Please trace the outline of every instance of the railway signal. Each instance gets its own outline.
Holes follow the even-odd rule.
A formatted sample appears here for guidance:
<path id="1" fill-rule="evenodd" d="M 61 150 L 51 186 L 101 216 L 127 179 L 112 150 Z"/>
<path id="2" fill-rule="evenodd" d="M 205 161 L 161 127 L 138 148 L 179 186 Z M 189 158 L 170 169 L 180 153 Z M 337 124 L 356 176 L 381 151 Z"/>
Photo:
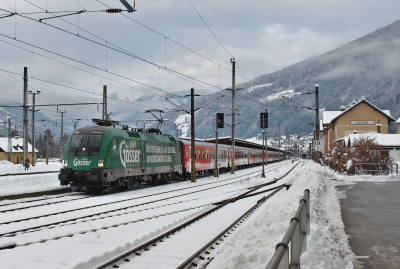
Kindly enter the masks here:
<path id="1" fill-rule="evenodd" d="M 268 113 L 266 112 L 264 113 L 260 113 L 260 127 L 261 129 L 268 128 Z"/>
<path id="2" fill-rule="evenodd" d="M 217 128 L 224 128 L 224 113 L 217 113 Z"/>

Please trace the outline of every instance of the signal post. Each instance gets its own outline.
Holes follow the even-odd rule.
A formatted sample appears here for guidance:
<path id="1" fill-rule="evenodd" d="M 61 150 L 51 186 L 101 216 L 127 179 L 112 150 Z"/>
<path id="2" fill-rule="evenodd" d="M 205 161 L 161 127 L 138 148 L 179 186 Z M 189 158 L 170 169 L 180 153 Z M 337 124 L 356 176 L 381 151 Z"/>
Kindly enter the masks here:
<path id="1" fill-rule="evenodd" d="M 216 138 L 214 155 L 215 159 L 215 168 L 214 177 L 219 177 L 218 160 L 218 128 L 224 128 L 224 113 L 217 113 L 216 116 L 215 124 L 215 128 L 214 132 L 216 133 Z"/>
<path id="2" fill-rule="evenodd" d="M 268 116 L 267 107 L 265 110 L 265 113 L 260 113 L 260 128 L 263 129 L 263 159 L 262 164 L 263 162 L 262 169 L 262 177 L 265 178 L 264 166 L 266 165 L 266 152 L 267 144 L 265 140 L 266 136 L 266 130 L 268 127 Z"/>

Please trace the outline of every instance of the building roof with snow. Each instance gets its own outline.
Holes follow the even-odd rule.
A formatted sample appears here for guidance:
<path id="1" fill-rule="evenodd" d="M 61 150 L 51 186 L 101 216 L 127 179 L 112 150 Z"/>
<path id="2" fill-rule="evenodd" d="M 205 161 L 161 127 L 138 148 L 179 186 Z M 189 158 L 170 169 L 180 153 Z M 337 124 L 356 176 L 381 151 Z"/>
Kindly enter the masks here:
<path id="1" fill-rule="evenodd" d="M 23 153 L 23 138 L 12 138 L 12 152 L 15 153 Z M 8 138 L 6 137 L 0 137 L 0 152 L 9 152 L 8 149 Z M 32 152 L 32 146 L 28 141 L 28 152 Z M 38 153 L 39 152 L 36 148 L 34 153 Z"/>
<path id="2" fill-rule="evenodd" d="M 400 134 L 386 134 L 371 132 L 372 133 L 358 134 L 350 134 L 350 135 L 340 139 L 337 140 L 343 140 L 345 147 L 350 147 L 354 144 L 355 140 L 360 139 L 362 136 L 370 138 L 375 140 L 377 144 L 385 148 L 396 148 L 400 147 Z"/>
<path id="3" fill-rule="evenodd" d="M 357 106 L 363 103 L 367 104 L 369 106 L 383 115 L 387 118 L 389 123 L 394 122 L 395 122 L 395 119 L 390 115 L 390 111 L 388 110 L 382 110 L 377 107 L 366 100 L 365 99 L 361 99 L 356 103 L 353 104 L 343 111 L 325 111 L 328 112 L 332 112 L 327 114 L 326 115 L 327 119 L 325 121 L 325 113 L 323 113 L 323 123 L 326 124 L 331 124 L 333 123 L 339 118 L 345 114 L 351 111 Z"/>

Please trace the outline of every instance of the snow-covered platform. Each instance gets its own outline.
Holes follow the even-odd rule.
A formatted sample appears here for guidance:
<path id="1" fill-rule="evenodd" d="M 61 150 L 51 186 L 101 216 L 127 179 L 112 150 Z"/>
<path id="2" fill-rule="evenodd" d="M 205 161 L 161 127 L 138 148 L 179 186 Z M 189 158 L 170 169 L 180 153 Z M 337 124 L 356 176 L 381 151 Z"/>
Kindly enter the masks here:
<path id="1" fill-rule="evenodd" d="M 343 199 L 357 200 L 358 198 L 354 196 L 347 197 L 343 188 L 352 188 L 360 184 L 388 186 L 389 188 L 394 184 L 400 185 L 400 175 L 380 176 L 347 176 L 336 173 L 327 167 L 316 164 L 310 161 L 306 161 L 291 173 L 288 180 L 293 181 L 293 185 L 288 191 L 277 194 L 257 216 L 252 218 L 245 227 L 241 229 L 230 242 L 224 245 L 207 269 L 228 268 L 242 268 L 246 269 L 265 268 L 274 252 L 276 244 L 280 242 L 289 226 L 290 220 L 295 214 L 305 189 L 310 189 L 311 205 L 311 232 L 307 239 L 307 251 L 301 255 L 301 269 L 322 268 L 356 268 L 358 256 L 365 254 L 353 248 L 351 233 L 345 233 L 357 225 L 357 220 L 342 219 L 342 211 L 347 209 L 340 207 Z M 394 235 L 385 231 L 385 225 L 377 226 L 375 232 L 388 240 L 397 240 L 397 245 L 400 240 L 391 238 Z M 392 251 L 391 255 L 398 255 L 391 261 L 399 264 L 399 247 L 392 244 L 386 246 L 388 251 Z M 385 257 L 382 248 L 374 248 L 373 241 L 369 252 L 375 252 L 377 256 Z M 376 210 L 382 219 L 390 217 L 392 211 Z M 379 204 L 392 203 L 394 201 L 385 201 L 391 197 L 387 196 Z M 390 268 L 377 266 L 373 268 Z M 367 206 L 362 210 L 368 210 Z"/>
<path id="2" fill-rule="evenodd" d="M 22 165 L 16 165 L 6 161 L 0 161 L 0 197 L 11 197 L 15 195 L 38 192 L 42 192 L 65 189 L 65 186 L 60 186 L 60 183 L 58 179 L 58 172 L 61 167 L 61 163 L 51 162 L 47 165 L 43 162 L 38 162 L 35 166 L 31 166 L 27 172 Z M 37 172 L 56 172 L 54 173 L 34 174 Z"/>

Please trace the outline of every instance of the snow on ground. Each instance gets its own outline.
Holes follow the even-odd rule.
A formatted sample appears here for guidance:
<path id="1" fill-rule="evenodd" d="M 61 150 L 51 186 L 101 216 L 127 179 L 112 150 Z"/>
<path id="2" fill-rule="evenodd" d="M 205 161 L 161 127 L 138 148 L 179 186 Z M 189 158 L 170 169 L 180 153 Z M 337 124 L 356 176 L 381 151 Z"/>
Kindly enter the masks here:
<path id="1" fill-rule="evenodd" d="M 188 135 L 188 131 L 190 123 L 190 115 L 179 115 L 175 121 L 174 123 L 178 125 L 179 125 L 179 129 L 183 132 L 182 133 L 181 137 L 187 137 Z"/>
<path id="2" fill-rule="evenodd" d="M 344 231 L 344 226 L 341 216 L 341 211 L 339 199 L 344 195 L 334 187 L 338 185 L 349 184 L 358 181 L 384 182 L 395 181 L 400 181 L 400 175 L 378 176 L 344 176 L 336 173 L 326 167 L 307 161 L 300 167 L 294 170 L 289 176 L 289 181 L 293 181 L 292 187 L 287 191 L 276 194 L 269 202 L 264 204 L 262 212 L 252 218 L 245 227 L 239 230 L 235 236 L 220 249 L 218 254 L 206 269 L 250 269 L 265 268 L 274 253 L 276 244 L 281 241 L 289 226 L 290 220 L 295 214 L 299 205 L 299 200 L 303 197 L 305 189 L 310 189 L 311 205 L 311 232 L 307 239 L 307 250 L 301 257 L 302 269 L 321 268 L 354 268 L 355 255 L 350 249 L 347 236 Z"/>
<path id="3" fill-rule="evenodd" d="M 265 268 L 273 254 L 277 243 L 281 241 L 299 205 L 299 200 L 303 197 L 305 189 L 310 189 L 311 201 L 311 232 L 307 239 L 307 250 L 301 257 L 302 269 L 321 268 L 354 268 L 355 255 L 350 249 L 347 236 L 344 231 L 344 225 L 342 220 L 339 199 L 343 197 L 342 193 L 334 187 L 345 184 L 353 184 L 358 181 L 379 182 L 387 182 L 400 181 L 400 175 L 378 176 L 346 176 L 338 174 L 328 168 L 309 161 L 301 163 L 284 181 L 293 183 L 291 189 L 281 191 L 265 203 L 237 230 L 233 237 L 218 249 L 218 254 L 206 269 L 234 269 L 238 268 L 249 269 Z M 15 177 L 0 177 L 0 183 L 2 187 L 0 194 L 10 194 L 10 192 L 44 190 L 50 188 L 60 187 L 57 177 L 57 173 L 44 175 L 27 175 Z M 119 232 L 107 234 L 115 229 L 103 230 L 102 240 L 105 239 L 104 244 L 114 243 L 108 250 L 111 254 L 121 239 Z M 14 171 L 21 172 L 12 165 L 5 163 L 0 163 L 0 170 Z M 45 249 L 46 244 L 35 244 L 34 253 L 38 254 Z M 173 225 L 177 219 L 172 217 L 171 220 L 162 222 L 164 226 Z M 65 253 L 70 257 L 74 257 L 73 249 L 67 248 Z M 55 244 L 65 244 L 69 239 L 55 240 Z M 142 235 L 147 235 L 153 231 L 151 230 L 137 234 L 139 240 Z M 51 167 L 37 165 L 36 169 L 48 169 Z M 181 216 L 185 219 L 193 212 Z M 159 188 L 151 188 L 146 191 L 154 191 Z M 98 234 L 92 234 L 98 242 Z M 64 266 L 71 268 L 73 263 Z M 225 174 L 221 177 L 228 177 L 230 174 Z M 82 245 L 89 244 L 83 240 Z M 160 188 L 171 188 L 167 185 Z M 239 174 L 245 170 L 239 170 Z M 189 201 L 186 206 L 190 207 Z M 44 262 L 42 257 L 40 262 Z"/>
<path id="4" fill-rule="evenodd" d="M 0 161 L 0 196 L 4 196 L 24 193 L 61 189 L 66 187 L 64 186 L 60 186 L 57 173 L 43 174 L 37 174 L 29 175 L 29 173 L 55 171 L 59 171 L 61 167 L 61 163 L 55 162 L 49 162 L 47 166 L 45 162 L 40 162 L 35 164 L 35 166 L 31 166 L 28 171 L 25 171 L 23 166 L 21 164 L 17 165 L 7 161 Z M 23 174 L 25 175 L 9 176 L 2 176 L 8 174 Z"/>
<path id="5" fill-rule="evenodd" d="M 245 92 L 250 92 L 254 91 L 254 90 L 259 88 L 268 87 L 274 84 L 275 83 L 266 83 L 268 84 L 264 84 L 253 86 L 248 88 Z"/>
<path id="6" fill-rule="evenodd" d="M 296 90 L 293 88 L 291 88 L 280 92 L 269 95 L 266 97 L 259 100 L 263 102 L 268 101 L 272 101 L 276 100 L 281 99 L 282 96 L 289 97 L 289 98 L 294 96 L 297 95 L 302 94 L 299 92 L 293 92 Z"/>

